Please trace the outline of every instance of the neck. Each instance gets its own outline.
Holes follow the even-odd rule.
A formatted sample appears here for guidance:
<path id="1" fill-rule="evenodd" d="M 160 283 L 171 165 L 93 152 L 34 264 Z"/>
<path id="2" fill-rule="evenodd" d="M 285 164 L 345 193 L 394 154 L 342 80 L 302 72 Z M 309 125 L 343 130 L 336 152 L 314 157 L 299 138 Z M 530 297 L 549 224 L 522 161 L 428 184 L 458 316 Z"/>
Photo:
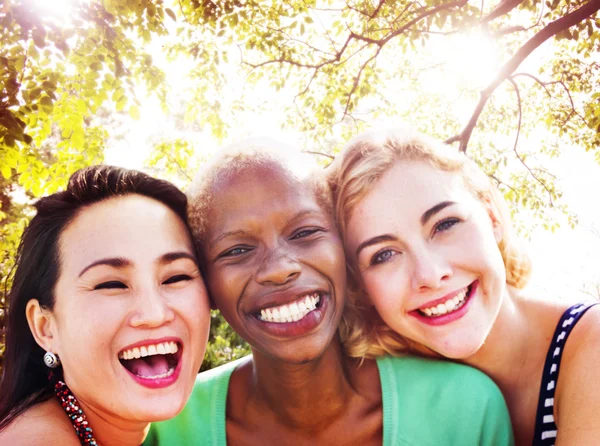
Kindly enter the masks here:
<path id="1" fill-rule="evenodd" d="M 253 368 L 254 391 L 251 396 L 260 405 L 266 405 L 284 424 L 294 428 L 317 429 L 321 426 L 328 426 L 347 409 L 349 400 L 357 393 L 353 381 L 356 365 L 353 360 L 344 355 L 339 339 L 336 337 L 326 351 L 320 358 L 305 364 L 290 364 L 268 358 L 254 351 Z"/>
<path id="2" fill-rule="evenodd" d="M 94 437 L 99 445 L 106 446 L 118 445 L 121 446 L 138 446 L 142 444 L 149 430 L 150 423 L 131 421 L 124 420 L 97 408 L 79 399 L 79 404 L 84 412 L 93 431 Z"/>
<path id="3" fill-rule="evenodd" d="M 483 346 L 471 357 L 462 361 L 481 370 L 492 378 L 502 391 L 508 406 L 516 433 L 523 432 L 529 434 L 537 408 L 542 373 L 549 345 L 557 323 L 563 311 L 568 307 L 568 303 L 525 298 L 511 291 L 507 291 L 497 318 Z"/>
<path id="4" fill-rule="evenodd" d="M 535 321 L 540 319 L 531 316 L 531 302 L 519 297 L 514 296 L 511 292 L 507 291 L 495 322 L 483 346 L 472 356 L 463 362 L 476 367 L 488 374 L 499 386 L 507 399 L 511 399 L 511 395 L 520 393 L 521 389 L 528 388 L 533 380 L 537 380 L 538 371 L 541 373 L 546 354 L 545 346 L 550 337 Z M 534 385 L 536 393 L 538 388 Z"/>

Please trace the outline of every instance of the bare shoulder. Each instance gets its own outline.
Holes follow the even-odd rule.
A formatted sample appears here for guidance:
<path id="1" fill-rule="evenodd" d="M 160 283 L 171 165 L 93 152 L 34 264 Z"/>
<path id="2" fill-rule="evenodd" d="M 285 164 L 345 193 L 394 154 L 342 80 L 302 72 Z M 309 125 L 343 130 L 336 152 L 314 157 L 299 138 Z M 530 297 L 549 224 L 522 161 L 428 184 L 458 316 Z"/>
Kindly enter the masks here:
<path id="1" fill-rule="evenodd" d="M 20 415 L 8 426 L 0 433 L 0 444 L 16 444 L 25 446 L 41 445 L 39 444 L 52 445 L 79 446 L 79 441 L 71 424 L 60 406 L 53 399 L 36 405 L 28 409 Z"/>
<path id="2" fill-rule="evenodd" d="M 595 444 L 600 433 L 600 426 L 597 422 L 597 415 L 600 411 L 600 382 L 598 375 L 600 368 L 600 305 L 596 305 L 588 310 L 582 317 L 574 328 L 565 345 L 556 392 L 556 411 L 557 423 L 559 430 L 559 444 L 576 444 L 580 445 Z"/>

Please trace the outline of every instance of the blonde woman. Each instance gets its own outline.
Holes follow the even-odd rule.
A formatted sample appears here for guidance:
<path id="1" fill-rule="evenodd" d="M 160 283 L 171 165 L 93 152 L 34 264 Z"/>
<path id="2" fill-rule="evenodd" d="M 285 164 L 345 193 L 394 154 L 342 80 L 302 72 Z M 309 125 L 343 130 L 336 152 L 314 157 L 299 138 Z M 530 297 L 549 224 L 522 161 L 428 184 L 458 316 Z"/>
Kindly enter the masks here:
<path id="1" fill-rule="evenodd" d="M 516 243 L 507 214 L 498 191 L 476 164 L 450 147 L 408 129 L 366 133 L 349 142 L 330 168 L 329 176 L 334 192 L 336 214 L 344 242 L 349 268 L 355 283 L 343 332 L 346 345 L 353 356 L 377 357 L 386 354 L 399 355 L 409 351 L 441 357 L 475 366 L 490 376 L 500 386 L 509 407 L 517 444 L 552 445 L 597 445 L 600 429 L 597 417 L 600 412 L 600 305 L 573 304 L 566 301 L 536 300 L 520 291 L 528 281 L 531 265 Z"/>

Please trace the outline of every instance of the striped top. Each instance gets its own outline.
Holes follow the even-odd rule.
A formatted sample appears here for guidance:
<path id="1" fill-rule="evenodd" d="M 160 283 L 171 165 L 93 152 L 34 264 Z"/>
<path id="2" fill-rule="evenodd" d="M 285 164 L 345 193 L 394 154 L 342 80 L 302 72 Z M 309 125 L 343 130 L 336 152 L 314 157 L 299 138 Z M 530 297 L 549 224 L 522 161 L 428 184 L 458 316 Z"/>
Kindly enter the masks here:
<path id="1" fill-rule="evenodd" d="M 566 310 L 561 317 L 557 326 L 548 351 L 542 377 L 539 396 L 534 437 L 533 446 L 554 446 L 557 434 L 557 426 L 554 419 L 554 401 L 555 389 L 557 381 L 563 352 L 566 341 L 573 328 L 587 310 L 598 303 L 587 304 L 578 303 Z"/>

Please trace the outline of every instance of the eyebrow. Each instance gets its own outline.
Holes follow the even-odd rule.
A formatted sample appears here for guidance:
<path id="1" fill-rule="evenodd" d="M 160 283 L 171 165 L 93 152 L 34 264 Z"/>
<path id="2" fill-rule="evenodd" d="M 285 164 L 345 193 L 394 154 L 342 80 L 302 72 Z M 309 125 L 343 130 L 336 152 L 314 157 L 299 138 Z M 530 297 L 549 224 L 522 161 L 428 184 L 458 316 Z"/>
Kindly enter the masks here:
<path id="1" fill-rule="evenodd" d="M 367 240 L 363 242 L 357 247 L 356 251 L 356 255 L 358 258 L 359 253 L 364 249 L 370 246 L 377 244 L 381 242 L 390 241 L 395 241 L 399 240 L 394 236 L 389 234 L 384 234 L 372 238 Z"/>
<path id="2" fill-rule="evenodd" d="M 223 233 L 217 237 L 209 245 L 209 250 L 213 249 L 219 242 L 226 238 L 233 236 L 238 236 L 247 234 L 245 231 L 241 230 L 238 230 L 234 231 L 228 231 Z"/>
<path id="3" fill-rule="evenodd" d="M 422 215 L 421 220 L 421 224 L 424 225 L 429 221 L 429 219 L 442 210 L 447 207 L 456 204 L 455 202 L 451 201 L 444 201 L 434 206 L 428 210 Z"/>
<path id="4" fill-rule="evenodd" d="M 158 259 L 158 263 L 162 265 L 170 263 L 180 259 L 188 259 L 196 263 L 197 261 L 196 257 L 188 252 L 182 251 L 174 252 L 164 254 Z"/>
<path id="5" fill-rule="evenodd" d="M 210 243 L 208 247 L 209 250 L 213 249 L 220 241 L 229 237 L 234 236 L 238 236 L 247 235 L 249 232 L 242 230 L 238 230 L 232 231 L 225 232 L 215 238 L 215 240 Z M 292 216 L 288 221 L 291 222 L 299 219 L 307 215 L 313 214 L 317 215 L 322 214 L 320 210 L 309 209 L 307 210 L 300 211 Z"/>
<path id="6" fill-rule="evenodd" d="M 121 269 L 132 266 L 133 262 L 128 259 L 120 257 L 115 257 L 113 258 L 105 258 L 94 262 L 87 266 L 80 272 L 78 277 L 80 277 L 89 270 L 97 266 L 104 265 L 110 266 L 114 268 Z M 188 259 L 196 263 L 197 261 L 193 255 L 187 252 L 182 251 L 180 252 L 172 252 L 162 255 L 157 261 L 157 263 L 163 265 L 168 264 L 183 258 Z"/>
<path id="7" fill-rule="evenodd" d="M 110 266 L 114 268 L 121 269 L 132 265 L 131 261 L 125 258 L 119 257 L 115 257 L 113 258 L 106 258 L 98 260 L 92 263 L 87 266 L 80 272 L 78 277 L 80 277 L 86 272 L 92 268 L 102 265 L 106 265 Z"/>

